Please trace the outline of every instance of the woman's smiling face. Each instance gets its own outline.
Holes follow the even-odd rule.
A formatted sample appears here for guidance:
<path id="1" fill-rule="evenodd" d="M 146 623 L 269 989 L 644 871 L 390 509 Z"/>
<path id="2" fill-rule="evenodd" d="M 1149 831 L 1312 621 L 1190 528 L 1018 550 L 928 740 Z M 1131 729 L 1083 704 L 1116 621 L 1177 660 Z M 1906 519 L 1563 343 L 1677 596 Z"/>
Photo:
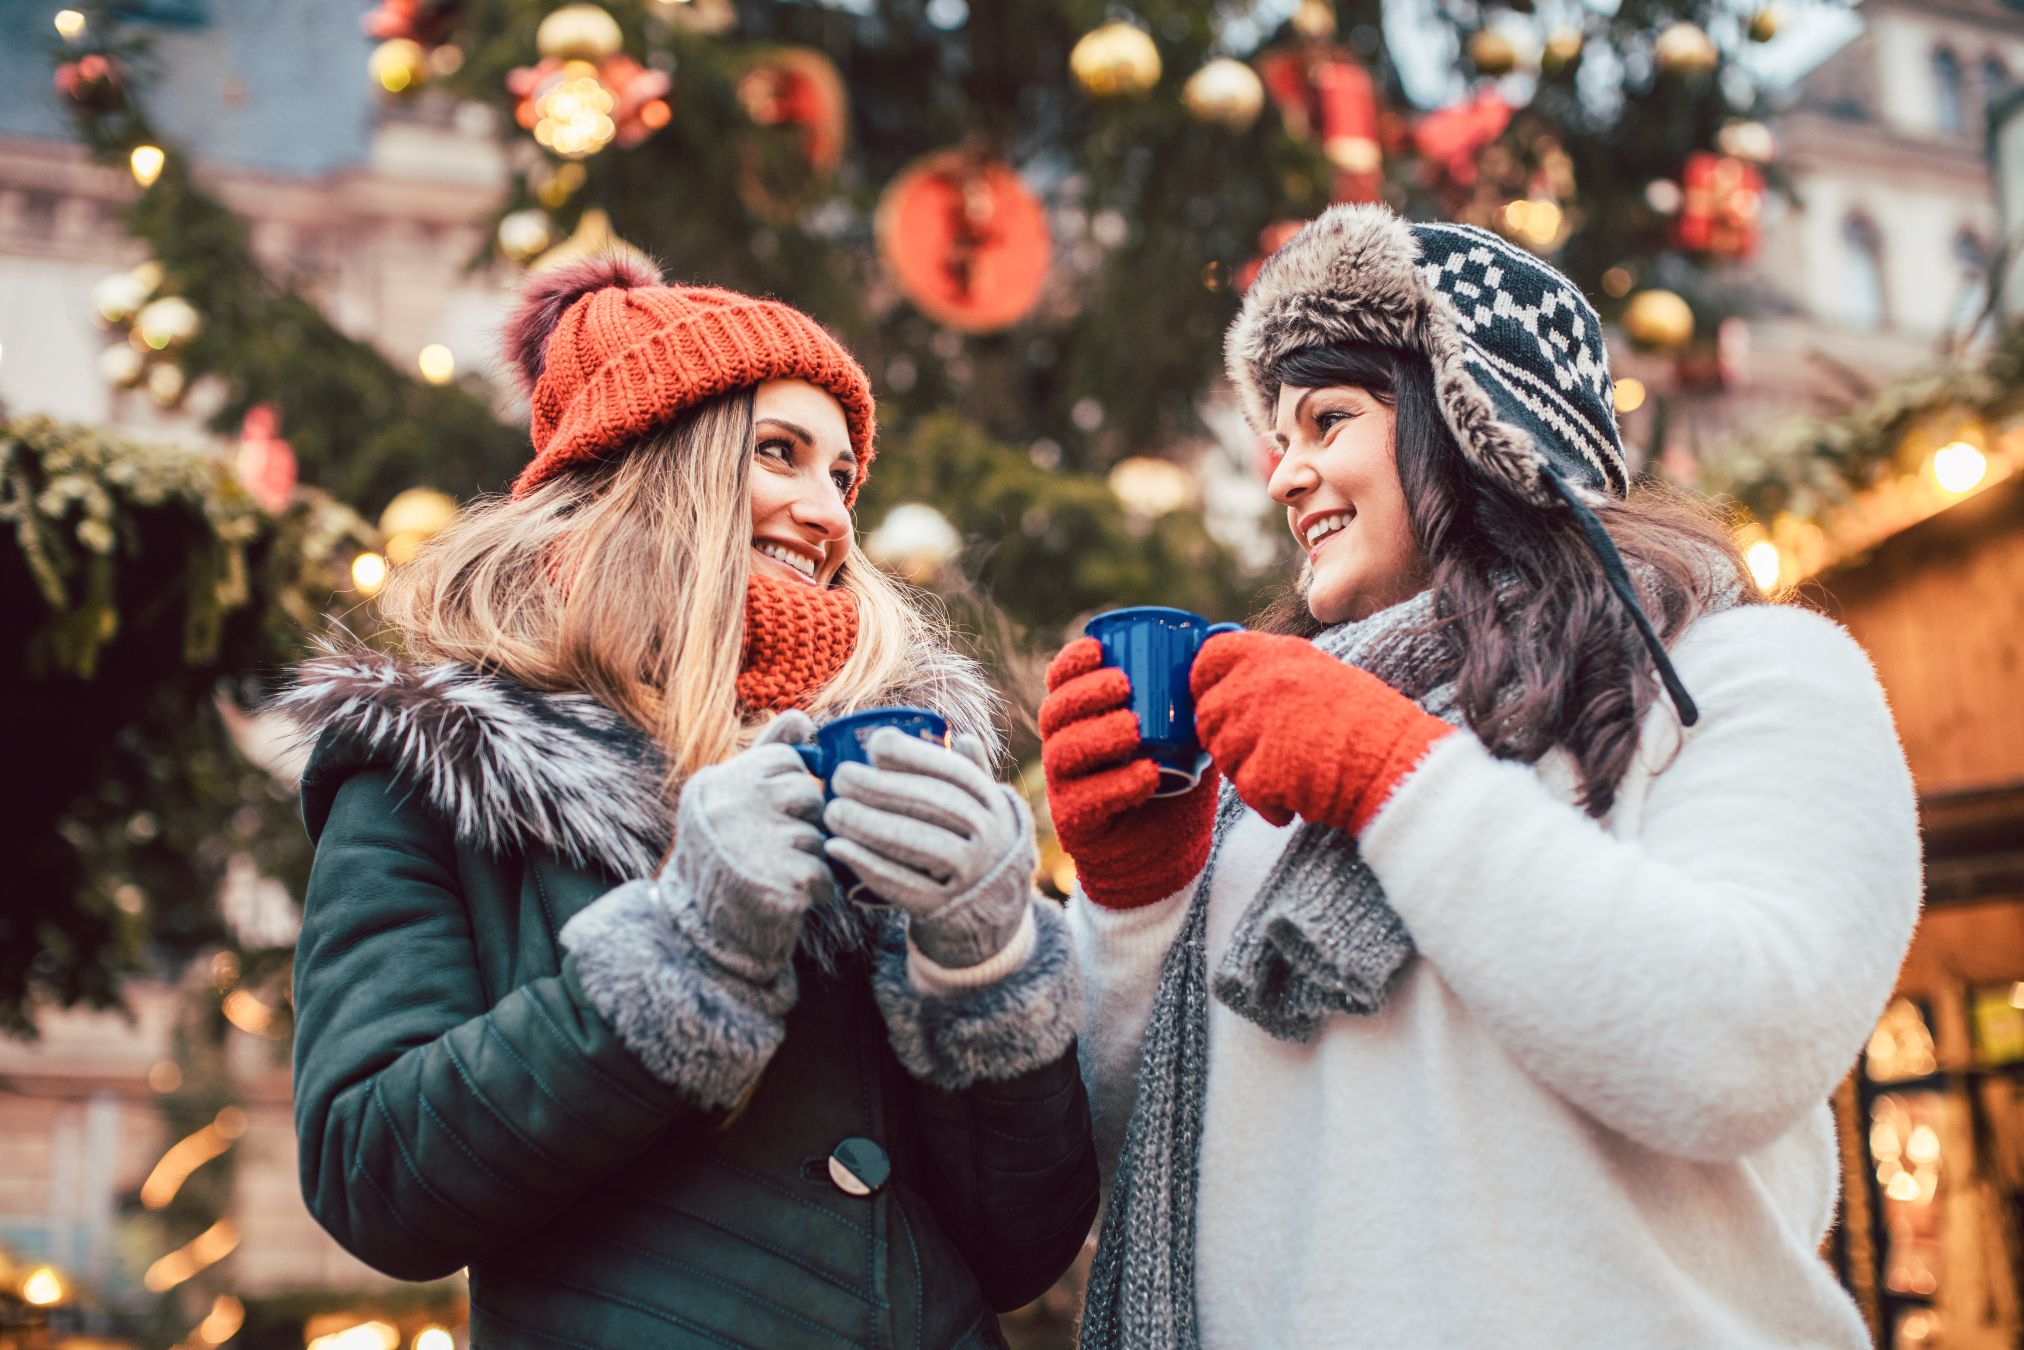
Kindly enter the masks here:
<path id="1" fill-rule="evenodd" d="M 1427 570 L 1415 539 L 1395 460 L 1395 408 L 1368 390 L 1347 384 L 1311 388 L 1284 384 L 1279 391 L 1273 434 L 1278 457 L 1267 488 L 1274 500 L 1286 507 L 1288 524 L 1307 561 L 1307 607 L 1317 620 L 1330 624 L 1366 617 L 1414 595 L 1426 585 Z"/>
<path id="2" fill-rule="evenodd" d="M 833 580 L 846 555 L 853 522 L 844 500 L 855 478 L 857 465 L 841 404 L 827 392 L 806 381 L 769 380 L 757 386 L 754 399 L 752 461 L 748 475 L 752 525 L 753 571 L 797 584 L 826 585 Z"/>

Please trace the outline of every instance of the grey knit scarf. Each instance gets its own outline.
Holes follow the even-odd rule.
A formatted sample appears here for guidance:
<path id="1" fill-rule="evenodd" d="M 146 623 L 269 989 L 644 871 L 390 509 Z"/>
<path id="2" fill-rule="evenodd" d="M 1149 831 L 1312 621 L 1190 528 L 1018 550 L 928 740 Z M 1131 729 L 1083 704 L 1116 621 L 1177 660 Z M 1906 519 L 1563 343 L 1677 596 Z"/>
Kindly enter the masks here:
<path id="1" fill-rule="evenodd" d="M 1196 1197 L 1206 1082 L 1209 995 L 1282 1041 L 1308 1041 L 1331 1013 L 1376 1013 L 1414 952 L 1412 941 L 1350 834 L 1301 821 L 1241 919 L 1211 982 L 1207 964 L 1206 915 L 1217 862 L 1245 807 L 1226 783 L 1218 806 L 1210 854 L 1179 934 L 1164 961 L 1141 1052 L 1135 1101 L 1116 1169 L 1087 1289 L 1079 1343 L 1082 1350 L 1196 1350 L 1200 1343 L 1194 1282 Z M 1419 688 L 1449 656 L 1446 638 L 1431 630 L 1433 594 L 1430 590 L 1364 620 L 1334 626 L 1313 639 L 1317 647 L 1398 687 Z M 1423 710 L 1460 726 L 1452 680 L 1431 687 L 1417 699 Z M 1701 614 L 1728 608 L 1740 598 L 1736 582 L 1722 580 L 1701 601 Z"/>
<path id="2" fill-rule="evenodd" d="M 1195 1202 L 1206 1067 L 1208 997 L 1206 914 L 1217 861 L 1245 807 L 1226 783 L 1219 801 L 1210 854 L 1182 928 L 1164 963 L 1141 1053 L 1136 1101 L 1129 1120 L 1090 1276 L 1079 1339 L 1082 1350 L 1191 1350 L 1199 1344 L 1194 1288 Z M 1374 1013 L 1413 952 L 1411 940 L 1349 834 L 1301 821 L 1235 931 L 1213 981 L 1214 996 L 1279 1039 L 1300 1042 L 1310 1039 L 1329 1012 Z M 1396 686 L 1411 687 L 1449 653 L 1445 639 L 1425 630 L 1435 611 L 1429 591 L 1364 620 L 1334 626 L 1315 638 L 1315 646 Z M 1439 684 L 1419 701 L 1427 711 L 1456 722 L 1453 683 Z"/>

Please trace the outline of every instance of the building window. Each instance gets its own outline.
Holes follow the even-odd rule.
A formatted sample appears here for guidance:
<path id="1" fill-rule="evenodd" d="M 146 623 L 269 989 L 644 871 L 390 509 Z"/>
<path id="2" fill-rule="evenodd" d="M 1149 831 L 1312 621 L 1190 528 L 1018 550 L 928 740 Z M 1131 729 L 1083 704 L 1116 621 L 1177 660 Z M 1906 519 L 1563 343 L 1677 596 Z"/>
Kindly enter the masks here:
<path id="1" fill-rule="evenodd" d="M 1992 55 L 1984 58 L 1981 65 L 1982 91 L 1985 109 L 1991 109 L 2014 87 L 2008 66 L 1998 57 Z"/>
<path id="2" fill-rule="evenodd" d="M 1948 332 L 1957 341 L 1980 336 L 1990 325 L 1978 323 L 1988 299 L 1990 256 L 1987 248 L 1972 229 L 1964 227 L 1954 238 L 1953 255 L 1959 269 L 1956 287 L 1958 297 L 1949 321 Z"/>
<path id="3" fill-rule="evenodd" d="M 1865 216 L 1852 214 L 1844 225 L 1839 303 L 1841 320 L 1853 328 L 1868 330 L 1883 327 L 1886 317 L 1881 238 L 1874 224 Z"/>
<path id="4" fill-rule="evenodd" d="M 1962 68 L 1959 60 L 1951 50 L 1942 47 L 1933 54 L 1932 63 L 1936 94 L 1939 130 L 1944 134 L 1955 135 L 1964 134 L 1966 130 L 1966 118 Z"/>

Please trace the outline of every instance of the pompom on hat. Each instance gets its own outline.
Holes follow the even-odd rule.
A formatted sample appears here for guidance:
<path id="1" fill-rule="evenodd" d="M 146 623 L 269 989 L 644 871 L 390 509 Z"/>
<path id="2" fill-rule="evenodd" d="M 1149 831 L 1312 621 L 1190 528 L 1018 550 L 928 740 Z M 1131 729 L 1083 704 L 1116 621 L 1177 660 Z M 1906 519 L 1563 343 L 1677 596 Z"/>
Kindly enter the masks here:
<path id="1" fill-rule="evenodd" d="M 1484 229 L 1443 222 L 1409 223 L 1381 205 L 1335 205 L 1304 226 L 1261 266 L 1225 339 L 1225 367 L 1252 430 L 1269 434 L 1280 392 L 1279 363 L 1299 350 L 1358 342 L 1419 353 L 1428 362 L 1441 415 L 1472 470 L 1544 510 L 1565 510 L 1583 535 L 1618 599 L 1625 605 L 1684 724 L 1694 725 L 1699 715 L 1636 595 L 1621 555 L 1583 495 L 1625 498 L 1631 478 L 1616 421 L 1607 350 L 1599 316 L 1572 281 L 1545 262 Z"/>
<path id="2" fill-rule="evenodd" d="M 845 504 L 853 504 L 875 454 L 875 412 L 869 377 L 850 353 L 816 321 L 786 304 L 713 287 L 667 285 L 652 263 L 634 252 L 611 252 L 560 265 L 531 278 L 503 331 L 503 352 L 520 374 L 531 404 L 534 457 L 513 483 L 512 495 L 520 497 L 558 473 L 622 451 L 688 409 L 712 397 L 772 379 L 803 379 L 829 392 L 841 404 L 857 467 Z"/>

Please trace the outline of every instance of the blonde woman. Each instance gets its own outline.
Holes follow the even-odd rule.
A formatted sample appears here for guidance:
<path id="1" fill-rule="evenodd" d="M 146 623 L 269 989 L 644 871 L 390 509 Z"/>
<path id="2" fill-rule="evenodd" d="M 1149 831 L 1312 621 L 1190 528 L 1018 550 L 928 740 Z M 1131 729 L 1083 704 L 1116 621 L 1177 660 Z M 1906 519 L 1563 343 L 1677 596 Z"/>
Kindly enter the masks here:
<path id="1" fill-rule="evenodd" d="M 993 699 L 977 668 L 854 545 L 850 509 L 873 456 L 873 406 L 864 372 L 826 331 L 790 307 L 711 288 L 668 286 L 642 261 L 606 257 L 546 274 L 531 285 L 507 337 L 530 388 L 535 456 L 507 497 L 479 505 L 393 577 L 381 605 L 400 657 L 338 654 L 310 663 L 287 702 L 319 739 L 301 790 L 317 852 L 295 971 L 297 1116 L 304 1192 L 313 1213 L 346 1248 L 390 1275 L 429 1280 L 469 1267 L 473 1343 L 484 1346 L 1001 1346 L 995 1316 L 1044 1290 L 1078 1250 L 1095 1208 L 1096 1170 L 1072 1042 L 1080 998 L 1058 911 L 1032 897 L 1033 842 L 1023 802 L 991 777 Z M 929 706 L 957 731 L 954 750 L 881 732 L 871 762 L 837 771 L 831 801 L 794 751 L 822 720 L 891 703 Z M 859 908 L 839 898 L 829 860 L 846 861 L 890 908 Z"/>

